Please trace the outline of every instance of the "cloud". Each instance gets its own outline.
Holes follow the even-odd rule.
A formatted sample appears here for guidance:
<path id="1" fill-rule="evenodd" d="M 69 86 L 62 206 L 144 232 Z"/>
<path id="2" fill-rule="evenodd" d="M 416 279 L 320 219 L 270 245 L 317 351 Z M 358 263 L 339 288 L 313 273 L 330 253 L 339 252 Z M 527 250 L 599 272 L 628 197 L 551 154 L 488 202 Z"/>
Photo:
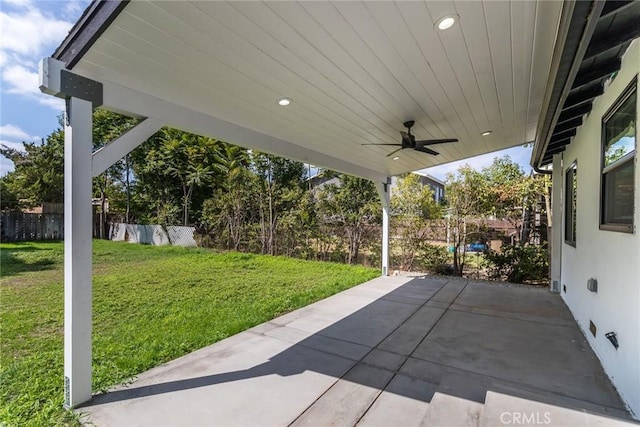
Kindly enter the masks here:
<path id="1" fill-rule="evenodd" d="M 15 169 L 14 162 L 6 158 L 2 155 L 0 155 L 0 176 L 4 176 Z M 7 148 L 14 149 L 18 151 L 24 152 L 24 145 L 20 142 L 13 142 L 4 140 L 0 140 L 0 146 L 6 146 Z M 2 137 L 5 137 L 4 130 L 5 126 L 2 126 L 3 130 Z"/>
<path id="2" fill-rule="evenodd" d="M 50 15 L 46 15 L 40 10 L 36 8 L 29 2 L 24 2 L 21 8 L 13 12 L 0 12 L 0 28 L 2 28 L 2 36 L 0 40 L 0 49 L 4 52 L 13 52 L 22 55 L 37 55 L 42 53 L 44 49 L 50 46 L 52 41 L 57 42 L 63 40 L 73 23 L 55 17 Z"/>
<path id="3" fill-rule="evenodd" d="M 81 12 L 83 12 L 86 6 L 86 2 L 81 0 L 72 0 L 67 2 L 65 6 L 65 12 L 67 15 L 76 16 L 80 16 Z"/>
<path id="4" fill-rule="evenodd" d="M 10 160 L 2 156 L 0 156 L 0 176 L 4 176 L 6 175 L 10 172 L 14 171 L 15 169 L 14 163 Z"/>
<path id="5" fill-rule="evenodd" d="M 1 75 L 5 88 L 4 93 L 15 94 L 29 98 L 36 101 L 41 104 L 48 106 L 57 110 L 64 110 L 64 101 L 60 99 L 44 94 L 39 90 L 39 80 L 38 73 L 27 68 L 21 65 L 11 65 L 4 68 Z"/>
<path id="6" fill-rule="evenodd" d="M 5 146 L 8 148 L 13 149 L 17 151 L 24 152 L 24 146 L 22 142 L 13 142 L 4 140 L 0 140 L 0 146 Z"/>
<path id="7" fill-rule="evenodd" d="M 2 68 L 1 79 L 3 92 L 20 96 L 33 100 L 43 105 L 59 110 L 64 108 L 63 101 L 41 94 L 38 88 L 38 63 L 41 58 L 51 54 L 55 48 L 65 37 L 74 23 L 66 18 L 79 15 L 87 0 L 74 0 L 63 5 L 52 3 L 55 7 L 45 2 L 35 2 L 28 0 L 3 0 L 3 7 L 0 13 L 0 64 Z"/>
<path id="8" fill-rule="evenodd" d="M 6 144 L 10 143 L 9 140 L 16 140 L 27 141 L 40 140 L 40 136 L 30 135 L 19 127 L 11 124 L 8 124 L 0 126 L 0 138 L 2 138 L 1 143 Z"/>
<path id="9" fill-rule="evenodd" d="M 32 4 L 31 0 L 3 0 L 5 4 L 8 4 L 16 7 L 23 8 L 31 6 Z"/>
<path id="10" fill-rule="evenodd" d="M 3 69 L 2 76 L 3 81 L 9 86 L 6 92 L 16 94 L 35 94 L 39 93 L 38 84 L 39 77 L 37 72 L 34 72 L 20 65 L 11 65 Z"/>

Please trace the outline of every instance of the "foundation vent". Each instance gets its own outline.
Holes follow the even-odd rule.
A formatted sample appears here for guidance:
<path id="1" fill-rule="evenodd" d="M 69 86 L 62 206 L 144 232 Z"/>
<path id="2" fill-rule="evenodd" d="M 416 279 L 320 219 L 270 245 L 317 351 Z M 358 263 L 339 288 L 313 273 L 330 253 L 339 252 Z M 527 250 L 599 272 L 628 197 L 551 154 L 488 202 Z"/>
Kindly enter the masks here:
<path id="1" fill-rule="evenodd" d="M 597 293 L 598 285 L 597 279 L 593 278 L 590 278 L 587 283 L 587 287 L 589 291 L 596 293 Z"/>

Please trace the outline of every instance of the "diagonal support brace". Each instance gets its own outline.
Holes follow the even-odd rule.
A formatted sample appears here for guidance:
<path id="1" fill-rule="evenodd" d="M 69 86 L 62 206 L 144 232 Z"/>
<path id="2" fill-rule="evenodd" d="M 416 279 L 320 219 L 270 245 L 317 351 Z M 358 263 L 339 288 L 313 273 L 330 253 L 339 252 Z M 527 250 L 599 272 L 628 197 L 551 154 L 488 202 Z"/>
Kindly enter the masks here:
<path id="1" fill-rule="evenodd" d="M 99 175 L 112 165 L 125 156 L 160 129 L 162 128 L 164 122 L 151 118 L 147 118 L 125 133 L 105 146 L 93 153 L 92 158 L 92 176 L 95 177 Z"/>

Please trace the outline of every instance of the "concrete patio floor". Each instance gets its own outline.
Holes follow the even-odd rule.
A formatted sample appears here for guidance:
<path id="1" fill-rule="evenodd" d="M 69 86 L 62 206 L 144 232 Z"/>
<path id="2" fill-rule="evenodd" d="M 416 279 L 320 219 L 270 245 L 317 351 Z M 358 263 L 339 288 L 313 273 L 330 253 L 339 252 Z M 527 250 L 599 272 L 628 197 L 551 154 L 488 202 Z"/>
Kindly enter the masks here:
<path id="1" fill-rule="evenodd" d="M 513 425 L 516 413 L 535 412 L 537 419 L 528 425 L 612 425 L 623 422 L 608 417 L 630 419 L 625 407 L 560 297 L 544 290 L 426 277 L 383 277 L 371 281 L 261 325 L 139 375 L 135 381 L 94 398 L 89 405 L 79 409 L 84 420 L 99 426 L 251 426 L 324 425 L 351 426 L 468 425 L 472 426 Z"/>

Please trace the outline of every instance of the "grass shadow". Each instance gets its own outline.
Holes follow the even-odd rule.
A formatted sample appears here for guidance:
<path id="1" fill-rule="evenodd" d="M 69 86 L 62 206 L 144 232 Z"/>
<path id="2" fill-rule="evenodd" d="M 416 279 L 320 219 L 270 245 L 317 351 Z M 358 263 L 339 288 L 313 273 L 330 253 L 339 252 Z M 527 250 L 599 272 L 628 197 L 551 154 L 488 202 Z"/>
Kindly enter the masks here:
<path id="1" fill-rule="evenodd" d="M 53 270 L 59 261 L 50 249 L 41 248 L 28 244 L 22 245 L 11 245 L 11 247 L 3 247 L 0 251 L 0 276 L 5 277 L 14 276 L 21 273 L 40 271 Z"/>

